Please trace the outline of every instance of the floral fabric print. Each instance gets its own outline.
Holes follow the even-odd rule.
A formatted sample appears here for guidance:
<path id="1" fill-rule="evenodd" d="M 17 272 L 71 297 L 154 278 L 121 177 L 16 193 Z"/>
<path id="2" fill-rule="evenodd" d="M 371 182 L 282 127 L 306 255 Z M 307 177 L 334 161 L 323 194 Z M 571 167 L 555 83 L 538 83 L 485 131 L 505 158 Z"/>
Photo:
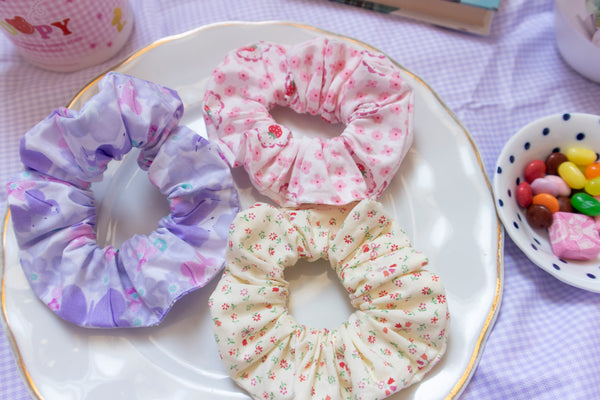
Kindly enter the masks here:
<path id="1" fill-rule="evenodd" d="M 19 247 L 22 268 L 34 292 L 58 316 L 80 326 L 101 328 L 149 326 L 159 323 L 177 299 L 189 292 L 203 286 L 223 269 L 229 225 L 239 210 L 239 201 L 228 166 L 219 155 L 217 147 L 185 127 L 177 126 L 183 110 L 181 101 L 175 92 L 152 83 L 110 72 L 99 84 L 99 93 L 85 104 L 80 112 L 59 108 L 25 135 L 21 144 L 21 156 L 26 169 L 8 185 L 8 202 Z M 140 148 L 139 166 L 148 170 L 148 178 L 169 200 L 172 212 L 160 221 L 157 229 L 149 235 L 136 235 L 124 242 L 119 249 L 109 246 L 101 250 L 96 243 L 95 223 L 96 210 L 90 182 L 101 180 L 108 161 L 122 158 L 133 147 Z"/>
<path id="2" fill-rule="evenodd" d="M 281 206 L 291 206 L 304 203 L 343 204 L 367 198 L 376 199 L 390 182 L 413 141 L 413 90 L 401 77 L 399 68 L 382 54 L 364 50 L 359 50 L 344 42 L 321 38 L 317 38 L 297 45 L 286 46 L 268 42 L 259 42 L 231 51 L 215 69 L 208 83 L 204 99 L 204 113 L 209 137 L 219 143 L 226 159 L 232 167 L 244 166 L 256 188 Z M 329 139 L 295 135 L 286 127 L 276 122 L 269 112 L 274 106 L 288 107 L 297 112 L 321 116 L 326 122 L 346 124 L 340 136 Z"/>
<path id="3" fill-rule="evenodd" d="M 256 399 L 382 399 L 420 380 L 440 360 L 446 349 L 446 335 L 449 317 L 444 288 L 439 276 L 424 269 L 427 263 L 426 257 L 412 248 L 406 235 L 375 200 L 363 201 L 339 207 L 321 205 L 314 208 L 280 209 L 261 203 L 239 213 L 231 226 L 225 271 L 209 301 L 219 352 L 228 372 L 236 382 Z M 311 261 L 323 258 L 329 260 L 356 310 L 345 323 L 332 330 L 313 328 L 298 324 L 287 309 L 288 283 L 284 278 L 284 270 L 294 265 L 301 257 Z"/>

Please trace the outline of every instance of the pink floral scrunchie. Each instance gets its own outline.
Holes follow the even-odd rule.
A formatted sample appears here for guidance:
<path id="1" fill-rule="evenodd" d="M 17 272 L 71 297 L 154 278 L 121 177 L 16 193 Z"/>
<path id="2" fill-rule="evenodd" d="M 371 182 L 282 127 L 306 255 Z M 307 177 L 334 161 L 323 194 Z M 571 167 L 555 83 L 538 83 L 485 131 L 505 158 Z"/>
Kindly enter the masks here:
<path id="1" fill-rule="evenodd" d="M 357 49 L 346 43 L 325 38 L 317 38 L 295 45 L 287 46 L 266 42 L 260 42 L 231 51 L 215 69 L 208 83 L 204 99 L 204 112 L 209 137 L 218 142 L 225 157 L 232 167 L 244 165 L 256 189 L 282 206 L 290 206 L 304 203 L 343 204 L 367 198 L 376 199 L 387 186 L 397 170 L 412 142 L 413 90 L 401 77 L 399 68 L 383 54 Z M 340 136 L 328 140 L 318 137 L 297 137 L 286 127 L 276 122 L 268 111 L 276 105 L 288 107 L 297 112 L 321 116 L 326 122 L 346 124 L 345 128 Z"/>

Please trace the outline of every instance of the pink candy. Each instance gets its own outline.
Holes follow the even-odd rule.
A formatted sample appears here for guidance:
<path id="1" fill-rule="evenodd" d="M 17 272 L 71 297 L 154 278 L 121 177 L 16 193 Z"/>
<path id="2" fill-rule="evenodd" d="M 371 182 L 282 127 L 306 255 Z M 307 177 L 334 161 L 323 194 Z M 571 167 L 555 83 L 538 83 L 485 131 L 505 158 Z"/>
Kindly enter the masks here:
<path id="1" fill-rule="evenodd" d="M 571 189 L 565 181 L 561 177 L 554 175 L 547 175 L 536 179 L 530 184 L 534 196 L 535 195 L 541 193 L 546 193 L 550 194 L 555 197 L 562 196 L 570 196 L 571 192 Z"/>
<path id="2" fill-rule="evenodd" d="M 557 185 L 546 177 L 541 177 L 535 179 L 531 184 L 531 188 L 534 196 L 538 194 L 543 193 L 551 194 L 552 196 L 557 197 L 558 195 L 559 189 Z"/>
<path id="3" fill-rule="evenodd" d="M 562 212 L 557 212 L 553 214 L 553 222 L 548 230 L 553 252 L 557 257 L 574 260 L 589 260 L 595 258 L 600 252 L 600 236 L 598 231 L 598 227 L 594 218 L 581 214 Z"/>
<path id="4" fill-rule="evenodd" d="M 565 181 L 560 177 L 556 175 L 548 175 L 544 178 L 554 184 L 558 192 L 558 196 L 566 196 L 566 197 L 570 196 L 572 191 L 571 189 Z"/>

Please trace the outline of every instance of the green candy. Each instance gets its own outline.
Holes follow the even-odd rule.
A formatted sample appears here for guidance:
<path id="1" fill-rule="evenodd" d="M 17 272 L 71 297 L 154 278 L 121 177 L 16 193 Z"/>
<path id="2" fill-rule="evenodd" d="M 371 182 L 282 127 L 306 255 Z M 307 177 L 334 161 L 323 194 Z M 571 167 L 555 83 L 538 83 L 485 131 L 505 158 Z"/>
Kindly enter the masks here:
<path id="1" fill-rule="evenodd" d="M 586 193 L 581 192 L 576 194 L 572 196 L 571 201 L 572 206 L 578 211 L 583 214 L 594 217 L 600 215 L 600 201 L 591 196 Z"/>

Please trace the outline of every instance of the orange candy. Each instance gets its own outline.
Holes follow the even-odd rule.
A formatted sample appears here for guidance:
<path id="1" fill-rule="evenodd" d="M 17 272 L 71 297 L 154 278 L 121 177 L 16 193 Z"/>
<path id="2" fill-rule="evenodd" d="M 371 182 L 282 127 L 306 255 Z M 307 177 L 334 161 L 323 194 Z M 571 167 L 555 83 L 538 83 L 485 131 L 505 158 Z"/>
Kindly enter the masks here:
<path id="1" fill-rule="evenodd" d="M 557 198 L 549 194 L 545 193 L 540 193 L 535 195 L 532 200 L 532 204 L 542 205 L 546 207 L 553 213 L 558 212 L 560 207 Z"/>
<path id="2" fill-rule="evenodd" d="M 587 165 L 586 169 L 585 170 L 585 175 L 587 179 L 592 179 L 598 177 L 600 177 L 600 162 L 594 162 L 594 163 Z"/>

